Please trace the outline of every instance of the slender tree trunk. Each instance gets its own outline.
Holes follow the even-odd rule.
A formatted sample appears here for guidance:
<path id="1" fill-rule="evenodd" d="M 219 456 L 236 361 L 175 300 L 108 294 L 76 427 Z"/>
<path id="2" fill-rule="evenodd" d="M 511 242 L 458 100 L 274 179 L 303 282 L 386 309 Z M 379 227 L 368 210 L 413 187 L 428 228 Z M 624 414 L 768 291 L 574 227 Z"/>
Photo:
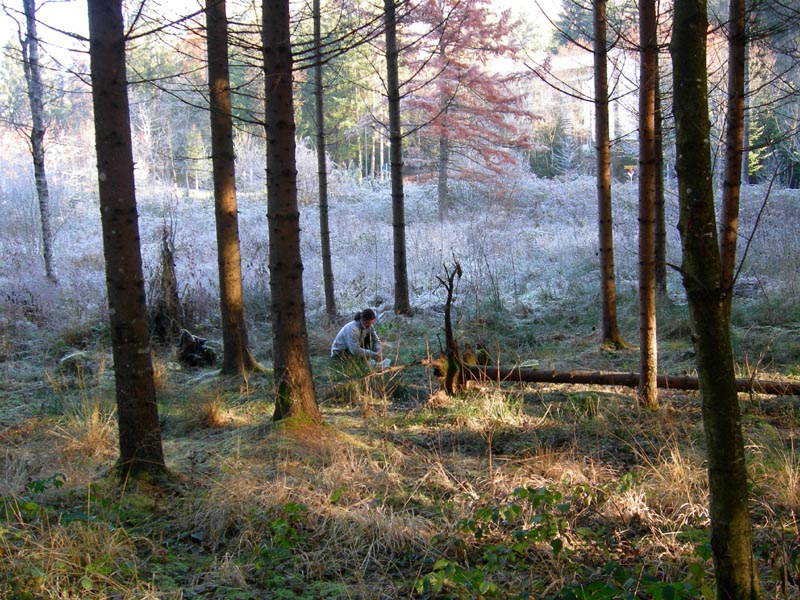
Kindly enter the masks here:
<path id="1" fill-rule="evenodd" d="M 640 313 L 640 383 L 638 391 L 640 403 L 649 408 L 656 408 L 658 404 L 657 375 L 657 348 L 656 325 L 654 247 L 655 199 L 655 171 L 656 165 L 655 142 L 655 93 L 657 44 L 655 0 L 640 0 L 640 47 L 639 148 L 639 287 Z"/>
<path id="2" fill-rule="evenodd" d="M 88 0 L 90 43 L 90 58 L 99 190 L 115 379 L 120 449 L 119 467 L 122 474 L 159 473 L 165 470 L 153 374 L 146 309 L 145 290 L 140 250 L 125 61 L 125 44 L 121 0 Z"/>
<path id="3" fill-rule="evenodd" d="M 374 180 L 377 176 L 377 168 L 378 164 L 377 159 L 377 143 L 376 134 L 374 129 L 372 128 L 370 138 L 371 157 L 370 166 L 371 172 L 371 176 Z"/>
<path id="4" fill-rule="evenodd" d="M 321 416 L 316 402 L 308 346 L 302 276 L 303 268 L 300 249 L 300 231 L 297 195 L 297 174 L 295 154 L 295 129 L 292 82 L 292 59 L 289 18 L 289 0 L 268 0 L 263 3 L 262 25 L 266 104 L 265 117 L 267 141 L 267 176 L 270 284 L 272 307 L 274 374 L 276 389 L 274 421 L 289 417 L 296 417 L 321 423 Z"/>
<path id="5" fill-rule="evenodd" d="M 222 319 L 223 349 L 222 372 L 231 374 L 236 373 L 243 374 L 257 366 L 249 346 L 243 294 L 236 186 L 228 52 L 228 30 L 225 0 L 206 0 L 207 42 L 212 159 L 220 296 L 220 306 Z"/>
<path id="6" fill-rule="evenodd" d="M 616 298 L 615 271 L 613 240 L 613 229 L 609 118 L 609 99 L 607 77 L 606 20 L 606 0 L 593 0 L 594 29 L 595 135 L 597 170 L 597 190 L 600 270 L 601 278 L 601 306 L 602 336 L 601 343 L 604 347 L 619 348 L 627 346 L 618 329 Z"/>
<path id="7" fill-rule="evenodd" d="M 386 158 L 386 147 L 385 136 L 381 134 L 380 139 L 380 161 L 381 169 L 380 180 L 383 181 L 385 180 L 385 171 L 384 167 Z"/>
<path id="8" fill-rule="evenodd" d="M 449 211 L 448 198 L 448 188 L 449 184 L 448 179 L 449 143 L 446 133 L 442 131 L 439 136 L 438 155 L 438 169 L 437 190 L 438 212 L 439 220 L 443 221 L 446 217 Z M 446 110 L 442 117 L 446 119 Z"/>
<path id="9" fill-rule="evenodd" d="M 659 60 L 658 53 L 656 53 L 655 106 L 654 122 L 656 159 L 655 166 L 655 197 L 654 202 L 655 222 L 654 241 L 655 280 L 656 292 L 662 298 L 666 298 L 667 292 L 667 231 L 666 227 L 664 175 L 664 156 L 663 121 L 661 89 L 659 74 Z"/>
<path id="10" fill-rule="evenodd" d="M 451 99 L 442 92 L 440 99 L 440 116 L 441 124 L 438 143 L 438 162 L 437 185 L 437 200 L 439 221 L 443 221 L 446 217 L 449 211 L 448 196 L 448 168 L 450 147 L 447 133 L 448 123 L 448 106 Z M 440 61 L 444 64 L 446 63 L 445 44 L 440 40 L 438 51 Z"/>
<path id="11" fill-rule="evenodd" d="M 391 176 L 393 228 L 394 270 L 395 295 L 394 311 L 399 314 L 411 314 L 408 283 L 405 230 L 405 215 L 403 181 L 402 138 L 400 112 L 400 95 L 398 65 L 398 48 L 396 36 L 396 23 L 395 0 L 384 0 L 387 80 Z"/>
<path id="12" fill-rule="evenodd" d="M 313 0 L 314 41 L 315 48 L 314 88 L 316 123 L 316 140 L 319 199 L 319 211 L 322 267 L 327 317 L 332 321 L 336 315 L 336 308 L 330 234 L 325 126 L 323 94 L 323 76 L 322 51 L 320 0 Z"/>
<path id="13" fill-rule="evenodd" d="M 374 132 L 371 125 L 364 130 L 365 160 L 365 175 L 369 180 L 374 180 L 375 174 L 374 161 L 375 163 L 374 147 L 373 136 Z"/>
<path id="14" fill-rule="evenodd" d="M 753 554 L 746 461 L 729 328 L 724 302 L 726 293 L 716 229 L 710 146 L 710 124 L 708 112 L 706 49 L 707 9 L 705 0 L 676 0 L 674 5 L 673 32 L 670 46 L 674 72 L 674 108 L 676 128 L 676 168 L 678 176 L 680 208 L 679 230 L 683 248 L 682 274 L 688 300 L 702 401 L 703 422 L 708 458 L 712 552 L 714 561 L 718 600 L 757 600 L 761 594 L 757 570 Z"/>
<path id="15" fill-rule="evenodd" d="M 38 201 L 42 239 L 42 250 L 46 276 L 53 284 L 58 282 L 53 257 L 53 240 L 51 206 L 45 164 L 44 138 L 46 133 L 44 103 L 44 88 L 42 80 L 39 59 L 39 43 L 37 31 L 35 0 L 23 0 L 23 7 L 26 20 L 26 37 L 21 42 L 23 57 L 23 64 L 31 112 L 32 124 L 30 137 L 35 183 Z"/>
<path id="16" fill-rule="evenodd" d="M 736 263 L 740 195 L 742 176 L 745 97 L 746 0 L 729 0 L 728 65 L 728 100 L 726 116 L 726 144 L 724 178 L 720 224 L 720 243 L 723 284 L 726 294 L 723 300 L 726 318 L 730 319 Z"/>
<path id="17" fill-rule="evenodd" d="M 358 178 L 359 184 L 363 182 L 364 161 L 362 153 L 362 143 L 361 136 L 360 134 L 356 136 L 357 154 L 358 174 Z"/>
<path id="18" fill-rule="evenodd" d="M 749 127 L 750 120 L 748 107 L 749 85 L 749 45 L 745 37 L 745 47 L 744 70 L 745 68 L 744 83 L 745 87 L 744 92 L 743 136 L 742 145 L 742 166 L 741 180 L 743 184 L 750 184 L 749 167 L 749 148 L 750 144 Z"/>

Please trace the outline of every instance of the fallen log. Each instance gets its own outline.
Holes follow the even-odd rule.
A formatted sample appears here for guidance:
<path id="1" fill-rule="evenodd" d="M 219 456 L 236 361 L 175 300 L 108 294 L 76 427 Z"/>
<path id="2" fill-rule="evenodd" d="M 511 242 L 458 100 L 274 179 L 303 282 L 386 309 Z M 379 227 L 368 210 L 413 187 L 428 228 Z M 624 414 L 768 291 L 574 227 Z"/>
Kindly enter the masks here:
<path id="1" fill-rule="evenodd" d="M 591 371 L 565 371 L 547 370 L 519 367 L 506 368 L 502 367 L 464 364 L 462 369 L 473 378 L 503 382 L 529 382 L 604 385 L 612 385 L 630 387 L 639 387 L 639 373 Z M 791 382 L 744 378 L 738 378 L 736 384 L 739 392 L 773 395 L 800 395 L 800 382 Z M 659 375 L 657 379 L 658 388 L 685 390 L 699 390 L 699 381 L 697 377 L 683 376 Z"/>

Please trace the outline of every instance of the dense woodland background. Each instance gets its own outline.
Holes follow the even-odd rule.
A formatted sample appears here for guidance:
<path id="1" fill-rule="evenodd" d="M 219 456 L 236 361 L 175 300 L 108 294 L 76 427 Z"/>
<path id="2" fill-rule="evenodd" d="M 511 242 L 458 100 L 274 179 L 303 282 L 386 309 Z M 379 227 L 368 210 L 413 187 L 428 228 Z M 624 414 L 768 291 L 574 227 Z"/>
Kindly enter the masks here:
<path id="1" fill-rule="evenodd" d="M 383 5 L 323 1 L 323 64 L 329 225 L 337 314 L 326 307 L 320 215 L 311 5 L 292 3 L 297 181 L 308 348 L 323 426 L 269 424 L 275 401 L 265 162 L 264 94 L 260 6 L 228 3 L 242 283 L 250 345 L 261 368 L 238 378 L 180 362 L 175 339 L 152 336 L 152 357 L 165 459 L 172 481 L 115 481 L 110 470 L 119 450 L 87 48 L 85 23 L 65 30 L 63 14 L 39 6 L 38 34 L 49 202 L 44 214 L 31 163 L 33 119 L 25 69 L 32 48 L 21 5 L 2 3 L 11 32 L 0 63 L 0 373 L 0 495 L 3 505 L 0 552 L 7 560 L 0 592 L 15 598 L 712 598 L 716 594 L 701 394 L 661 389 L 656 410 L 642 410 L 636 391 L 621 387 L 475 382 L 453 398 L 443 393 L 432 366 L 446 348 L 445 308 L 451 309 L 457 341 L 485 349 L 493 363 L 559 370 L 638 371 L 639 326 L 638 7 L 608 2 L 613 230 L 620 330 L 631 347 L 602 350 L 592 59 L 592 4 L 565 3 L 500 14 L 494 2 L 398 3 L 404 171 L 405 239 L 411 314 L 395 314 L 393 207 L 383 66 Z M 223 353 L 202 7 L 174 8 L 146 2 L 125 7 L 131 127 L 147 308 L 155 327 L 173 265 L 180 324 Z M 730 326 L 737 377 L 795 382 L 800 372 L 798 280 L 800 208 L 798 10 L 789 2 L 749 3 L 746 139 L 739 219 L 738 268 Z M 800 468 L 796 452 L 797 399 L 752 393 L 740 395 L 751 492 L 754 552 L 765 597 L 793 598 L 800 582 Z M 669 52 L 672 6 L 660 5 L 659 28 L 667 281 L 657 303 L 659 373 L 697 375 L 683 281 Z M 328 362 L 329 344 L 338 327 L 364 306 L 373 306 L 394 370 L 344 374 Z M 714 190 L 721 196 L 725 146 L 727 4 L 709 1 L 708 69 Z M 443 280 L 456 263 L 463 270 L 448 306 Z"/>

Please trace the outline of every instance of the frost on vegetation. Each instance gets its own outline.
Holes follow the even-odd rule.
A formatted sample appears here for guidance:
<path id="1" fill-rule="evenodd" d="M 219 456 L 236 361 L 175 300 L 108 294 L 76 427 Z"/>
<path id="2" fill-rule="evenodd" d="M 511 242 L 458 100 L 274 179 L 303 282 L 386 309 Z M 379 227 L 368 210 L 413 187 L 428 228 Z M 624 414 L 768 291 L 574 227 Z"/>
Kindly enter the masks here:
<path id="1" fill-rule="evenodd" d="M 436 182 L 405 184 L 406 254 L 411 303 L 416 309 L 440 311 L 445 299 L 439 282 L 444 266 L 458 260 L 464 270 L 455 297 L 459 307 L 482 306 L 495 310 L 521 307 L 525 312 L 544 315 L 552 308 L 560 309 L 567 298 L 596 296 L 598 283 L 596 180 L 589 176 L 540 179 L 521 170 L 505 182 L 493 175 L 484 182 L 450 181 L 450 209 L 444 220 L 439 218 Z M 61 284 L 56 288 L 46 282 L 40 257 L 38 216 L 31 179 L 15 178 L 4 182 L 0 194 L 2 224 L 0 277 L 3 323 L 29 322 L 73 327 L 107 317 L 103 249 L 96 193 L 86 189 L 90 168 L 84 177 L 60 177 L 55 187 L 56 207 L 55 258 Z M 353 170 L 331 165 L 329 219 L 337 308 L 344 315 L 368 305 L 387 311 L 394 302 L 394 242 L 391 189 L 388 179 L 361 180 Z M 137 193 L 142 259 L 149 293 L 157 280 L 163 227 L 168 223 L 174 230 L 174 258 L 181 299 L 189 304 L 198 328 L 218 326 L 218 281 L 213 194 L 210 189 L 186 189 L 139 178 Z M 743 186 L 740 231 L 747 239 L 760 218 L 742 274 L 761 280 L 796 280 L 791 266 L 800 263 L 800 252 L 796 237 L 800 212 L 797 190 L 776 190 L 761 212 L 766 186 Z M 238 202 L 242 273 L 248 316 L 258 321 L 269 318 L 269 239 L 263 172 L 242 168 Z M 308 316 L 323 315 L 325 305 L 314 153 L 301 143 L 298 152 L 301 242 Z M 638 211 L 636 182 L 616 182 L 612 189 L 617 284 L 622 291 L 636 289 L 638 262 Z M 679 265 L 678 202 L 670 200 L 667 205 L 668 262 Z M 670 290 L 681 290 L 679 276 L 670 270 Z M 28 307 L 8 300 L 15 294 L 27 298 Z M 676 198 L 675 179 L 669 179 L 668 198 Z"/>

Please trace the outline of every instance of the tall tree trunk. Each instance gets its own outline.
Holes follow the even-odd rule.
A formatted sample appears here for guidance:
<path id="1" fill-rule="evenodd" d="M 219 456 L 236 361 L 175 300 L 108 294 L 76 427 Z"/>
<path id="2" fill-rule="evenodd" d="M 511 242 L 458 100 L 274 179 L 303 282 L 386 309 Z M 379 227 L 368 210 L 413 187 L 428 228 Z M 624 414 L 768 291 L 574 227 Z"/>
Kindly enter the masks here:
<path id="1" fill-rule="evenodd" d="M 165 470 L 150 349 L 136 201 L 125 60 L 125 44 L 121 0 L 89 0 L 90 59 L 100 204 L 115 379 L 120 451 L 119 467 L 122 474 L 158 473 Z"/>
<path id="2" fill-rule="evenodd" d="M 655 200 L 655 172 L 656 164 L 655 141 L 655 94 L 657 45 L 655 0 L 640 0 L 640 55 L 639 128 L 639 287 L 640 313 L 640 383 L 638 391 L 640 403 L 649 408 L 656 408 L 658 404 L 657 373 L 657 348 L 656 325 L 654 246 Z"/>
<path id="3" fill-rule="evenodd" d="M 655 279 L 656 292 L 661 298 L 666 298 L 667 290 L 667 231 L 666 227 L 664 175 L 664 152 L 662 99 L 661 92 L 659 58 L 657 52 L 656 56 L 655 103 L 654 121 L 655 143 L 655 191 L 654 208 L 655 216 L 654 245 Z"/>
<path id="4" fill-rule="evenodd" d="M 292 83 L 292 59 L 289 18 L 289 0 L 268 0 L 263 3 L 262 24 L 266 101 L 265 120 L 267 140 L 267 176 L 270 285 L 272 304 L 274 371 L 276 394 L 273 420 L 277 421 L 287 417 L 296 417 L 321 423 L 321 416 L 316 402 L 308 346 L 302 276 L 303 268 L 300 249 L 300 231 L 297 195 L 297 180 L 294 112 Z"/>
<path id="5" fill-rule="evenodd" d="M 228 52 L 228 30 L 225 0 L 206 0 L 207 42 L 212 160 L 215 204 L 215 216 L 223 341 L 222 372 L 243 374 L 257 366 L 249 346 L 243 294 L 236 186 Z"/>
<path id="6" fill-rule="evenodd" d="M 336 315 L 336 308 L 330 234 L 328 192 L 325 125 L 323 94 L 323 74 L 320 0 L 313 0 L 314 41 L 315 47 L 314 88 L 316 124 L 316 141 L 318 180 L 321 253 L 326 310 L 329 320 L 333 320 Z"/>
<path id="7" fill-rule="evenodd" d="M 728 101 L 726 115 L 726 144 L 724 178 L 720 224 L 720 250 L 722 270 L 722 284 L 726 294 L 723 300 L 726 318 L 730 319 L 736 263 L 738 228 L 738 221 L 742 175 L 745 96 L 746 0 L 729 0 L 728 65 Z"/>
<path id="8" fill-rule="evenodd" d="M 601 343 L 604 347 L 621 348 L 627 346 L 618 330 L 616 298 L 611 181 L 609 102 L 607 75 L 606 20 L 606 0 L 593 0 L 594 31 L 595 111 L 595 135 L 597 170 L 597 189 L 600 271 L 601 277 L 601 308 L 602 336 Z"/>
<path id="9" fill-rule="evenodd" d="M 707 9 L 705 0 L 676 0 L 674 5 L 673 32 L 670 47 L 674 72 L 674 108 L 676 128 L 676 168 L 678 176 L 680 209 L 679 231 L 682 239 L 682 274 L 688 300 L 702 401 L 702 413 L 708 460 L 712 551 L 714 561 L 718 600 L 757 600 L 760 596 L 760 586 L 753 553 L 746 463 L 728 321 L 725 312 L 724 298 L 727 292 L 724 283 L 716 229 L 710 146 L 710 124 L 708 112 L 706 49 Z"/>
<path id="10" fill-rule="evenodd" d="M 46 276 L 52 283 L 58 283 L 53 257 L 53 240 L 51 206 L 45 164 L 44 138 L 46 133 L 44 103 L 44 88 L 42 80 L 39 59 L 39 43 L 37 31 L 35 0 L 22 0 L 26 22 L 26 38 L 20 41 L 23 54 L 23 64 L 31 113 L 32 125 L 30 137 L 35 183 L 38 201 L 42 239 L 42 251 Z"/>
<path id="11" fill-rule="evenodd" d="M 396 36 L 396 23 L 395 0 L 384 0 L 387 82 L 389 126 L 393 229 L 394 275 L 395 292 L 394 311 L 399 314 L 411 314 L 408 282 L 405 231 L 405 215 L 403 181 L 402 138 L 400 112 L 400 95 L 398 65 L 398 57 L 399 53 Z"/>

